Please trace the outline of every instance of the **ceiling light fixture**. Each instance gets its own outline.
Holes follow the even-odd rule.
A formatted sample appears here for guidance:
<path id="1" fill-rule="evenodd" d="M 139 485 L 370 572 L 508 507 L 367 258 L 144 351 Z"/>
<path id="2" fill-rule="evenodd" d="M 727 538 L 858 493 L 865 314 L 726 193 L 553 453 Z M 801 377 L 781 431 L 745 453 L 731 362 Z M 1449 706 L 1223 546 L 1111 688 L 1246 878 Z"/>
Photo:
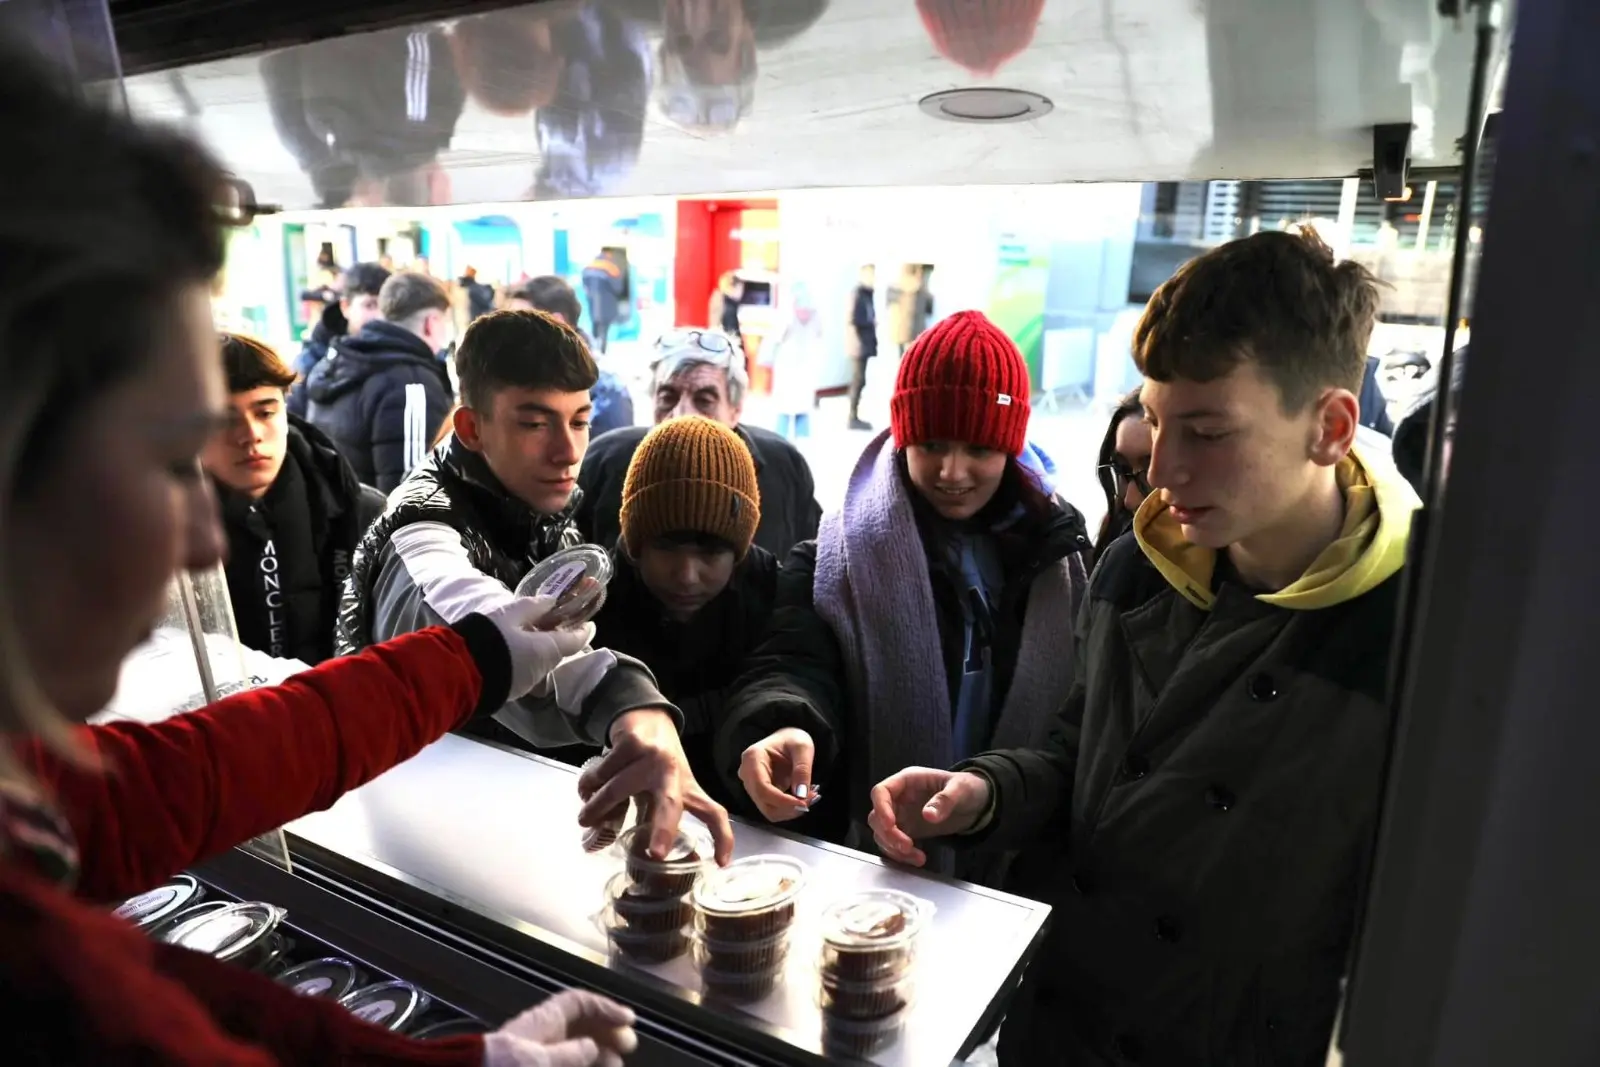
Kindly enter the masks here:
<path id="1" fill-rule="evenodd" d="M 993 124 L 1023 121 L 1044 116 L 1053 110 L 1053 103 L 1042 95 L 1022 90 L 1002 88 L 964 88 L 934 93 L 919 101 L 919 107 L 927 114 L 946 121 Z"/>

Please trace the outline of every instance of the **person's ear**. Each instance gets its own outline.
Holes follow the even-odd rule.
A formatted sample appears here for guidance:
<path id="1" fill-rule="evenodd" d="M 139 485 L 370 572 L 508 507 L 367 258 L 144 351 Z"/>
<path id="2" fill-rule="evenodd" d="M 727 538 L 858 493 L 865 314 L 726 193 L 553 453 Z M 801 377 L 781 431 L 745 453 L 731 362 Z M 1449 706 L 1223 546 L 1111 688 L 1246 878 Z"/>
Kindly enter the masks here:
<path id="1" fill-rule="evenodd" d="M 468 449 L 475 452 L 482 452 L 481 417 L 477 412 L 465 405 L 458 405 L 452 414 L 452 426 L 455 437 Z"/>
<path id="2" fill-rule="evenodd" d="M 1359 403 L 1354 394 L 1345 389 L 1330 389 L 1315 403 L 1310 458 L 1313 462 L 1321 466 L 1334 466 L 1349 453 L 1354 443 L 1359 423 Z"/>

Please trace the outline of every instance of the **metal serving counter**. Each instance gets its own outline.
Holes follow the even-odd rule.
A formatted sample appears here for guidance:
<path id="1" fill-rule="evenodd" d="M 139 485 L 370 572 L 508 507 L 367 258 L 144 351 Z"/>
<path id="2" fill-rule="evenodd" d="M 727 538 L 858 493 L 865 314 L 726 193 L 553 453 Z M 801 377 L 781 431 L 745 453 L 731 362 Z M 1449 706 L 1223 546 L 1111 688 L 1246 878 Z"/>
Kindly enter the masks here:
<path id="1" fill-rule="evenodd" d="M 867 855 L 803 840 L 756 825 L 736 823 L 736 856 L 778 852 L 805 861 L 811 872 L 798 906 L 784 981 L 768 999 L 739 1007 L 703 1003 L 698 974 L 687 956 L 659 966 L 642 966 L 613 957 L 595 917 L 603 905 L 603 885 L 623 864 L 614 853 L 586 854 L 581 848 L 574 769 L 551 761 L 451 735 L 324 811 L 288 825 L 293 851 L 334 868 L 339 877 L 388 892 L 493 941 L 530 950 L 570 978 L 601 988 L 681 1025 L 729 1041 L 769 1063 L 821 1063 L 821 1017 L 816 1002 L 817 915 L 828 902 L 855 889 L 892 886 L 932 901 L 938 911 L 919 948 L 917 993 L 900 1040 L 872 1058 L 884 1067 L 945 1065 L 967 1050 L 978 1028 L 990 1020 L 1035 944 L 1050 909 L 1042 904 L 962 883 L 890 867 Z"/>

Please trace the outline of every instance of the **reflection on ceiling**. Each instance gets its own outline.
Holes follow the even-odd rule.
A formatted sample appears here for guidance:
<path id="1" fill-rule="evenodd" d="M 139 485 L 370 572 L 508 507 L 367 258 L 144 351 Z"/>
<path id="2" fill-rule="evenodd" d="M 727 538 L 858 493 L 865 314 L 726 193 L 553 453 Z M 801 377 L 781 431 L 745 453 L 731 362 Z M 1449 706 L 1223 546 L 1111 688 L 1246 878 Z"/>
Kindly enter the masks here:
<path id="1" fill-rule="evenodd" d="M 465 203 L 619 195 L 725 193 L 810 187 L 1337 176 L 1371 165 L 1373 124 L 1413 123 L 1413 166 L 1453 166 L 1469 81 L 1470 33 L 1435 16 L 1433 0 L 690 0 L 589 0 L 540 4 L 334 40 L 127 79 L 128 102 L 137 114 L 187 124 L 268 202 L 288 208 Z M 1036 118 L 994 125 L 940 121 L 918 105 L 933 92 L 995 86 L 1041 94 L 1055 106 Z"/>

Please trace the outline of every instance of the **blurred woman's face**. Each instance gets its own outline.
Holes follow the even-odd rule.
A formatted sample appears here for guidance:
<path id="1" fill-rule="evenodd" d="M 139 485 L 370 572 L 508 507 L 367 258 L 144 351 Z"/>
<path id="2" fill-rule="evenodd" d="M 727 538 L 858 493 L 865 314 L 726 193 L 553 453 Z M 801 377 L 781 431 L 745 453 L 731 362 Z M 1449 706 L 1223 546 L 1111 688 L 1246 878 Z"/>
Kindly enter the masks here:
<path id="1" fill-rule="evenodd" d="M 74 412 L 28 494 L 12 503 L 13 602 L 28 663 L 49 701 L 68 719 L 79 722 L 101 710 L 115 693 L 121 663 L 163 617 L 169 581 L 180 568 L 205 569 L 221 561 L 225 545 L 207 480 L 201 475 L 198 456 L 210 435 L 226 423 L 219 345 L 206 288 L 197 285 L 184 290 L 167 319 L 171 329 L 141 370 Z"/>
<path id="2" fill-rule="evenodd" d="M 1117 426 L 1114 447 L 1118 470 L 1118 485 L 1123 506 L 1131 512 L 1137 510 L 1147 494 L 1147 476 L 1152 450 L 1152 436 L 1149 424 L 1136 413 L 1122 419 Z M 1123 477 L 1123 471 L 1129 474 Z"/>
<path id="3" fill-rule="evenodd" d="M 983 509 L 995 495 L 1003 478 L 1009 458 L 1004 452 L 962 442 L 931 441 L 906 448 L 907 471 L 916 490 L 944 519 L 967 520 Z"/>

